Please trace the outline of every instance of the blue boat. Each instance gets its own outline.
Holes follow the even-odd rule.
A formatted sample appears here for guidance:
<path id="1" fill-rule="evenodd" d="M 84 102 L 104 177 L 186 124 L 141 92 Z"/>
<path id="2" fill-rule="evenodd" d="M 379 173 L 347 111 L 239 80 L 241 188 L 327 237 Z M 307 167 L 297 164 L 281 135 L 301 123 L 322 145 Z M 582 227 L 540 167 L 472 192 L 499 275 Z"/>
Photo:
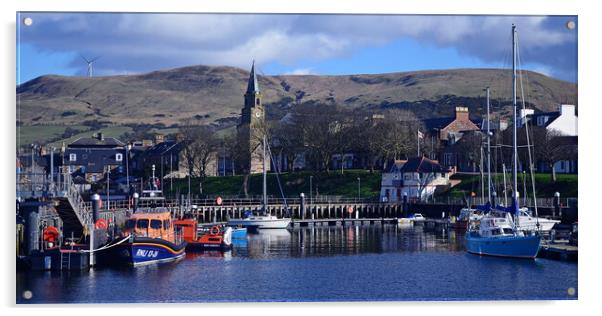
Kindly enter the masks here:
<path id="1" fill-rule="evenodd" d="M 247 232 L 247 228 L 243 227 L 237 228 L 233 227 L 232 230 L 232 235 L 231 235 L 233 239 L 242 239 L 246 238 Z"/>
<path id="2" fill-rule="evenodd" d="M 541 237 L 538 235 L 527 235 L 516 230 L 511 216 L 508 212 L 492 210 L 482 218 L 477 225 L 471 221 L 469 230 L 465 236 L 465 246 L 467 251 L 472 254 L 503 257 L 534 259 L 538 253 Z"/>
<path id="3" fill-rule="evenodd" d="M 516 27 L 512 24 L 512 40 L 513 74 L 512 78 L 513 108 L 513 167 L 512 172 L 513 178 L 512 201 L 511 207 L 491 207 L 489 202 L 484 207 L 476 207 L 486 213 L 479 221 L 470 221 L 467 233 L 465 237 L 465 246 L 467 251 L 473 254 L 506 257 L 535 259 L 539 250 L 541 238 L 538 234 L 520 231 L 517 227 L 519 227 L 520 215 L 518 203 L 517 172 L 518 161 L 517 130 L 516 65 Z M 490 170 L 490 135 L 489 124 L 487 124 L 488 180 L 488 189 L 492 189 Z M 489 88 L 487 88 L 487 120 L 489 123 Z M 489 201 L 496 195 L 489 192 Z"/>

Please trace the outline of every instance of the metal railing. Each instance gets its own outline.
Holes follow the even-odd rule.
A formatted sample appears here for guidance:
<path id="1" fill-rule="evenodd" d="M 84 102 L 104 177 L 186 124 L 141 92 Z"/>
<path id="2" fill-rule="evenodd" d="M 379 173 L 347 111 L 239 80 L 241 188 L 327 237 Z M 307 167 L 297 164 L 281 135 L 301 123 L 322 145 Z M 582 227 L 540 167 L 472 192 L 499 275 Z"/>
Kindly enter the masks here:
<path id="1" fill-rule="evenodd" d="M 82 225 L 88 224 L 92 221 L 91 208 L 91 204 L 84 201 L 77 186 L 73 182 L 71 175 L 67 172 L 62 172 L 51 175 L 44 173 L 21 173 L 17 174 L 17 179 L 16 188 L 17 198 L 23 199 L 28 198 L 44 198 L 48 199 L 55 198 L 66 198 L 73 209 L 75 214 Z"/>

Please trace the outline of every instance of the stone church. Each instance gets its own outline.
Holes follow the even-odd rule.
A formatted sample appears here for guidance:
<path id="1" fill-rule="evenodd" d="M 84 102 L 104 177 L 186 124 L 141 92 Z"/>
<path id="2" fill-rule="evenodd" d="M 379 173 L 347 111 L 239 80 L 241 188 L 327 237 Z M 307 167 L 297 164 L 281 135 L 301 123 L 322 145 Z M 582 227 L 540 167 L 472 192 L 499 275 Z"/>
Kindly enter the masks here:
<path id="1" fill-rule="evenodd" d="M 240 157 L 240 165 L 243 173 L 249 173 L 251 174 L 263 172 L 263 148 L 262 144 L 266 129 L 265 113 L 265 109 L 262 103 L 262 96 L 259 87 L 254 65 L 253 61 L 246 92 L 244 95 L 244 107 L 242 110 L 240 123 L 237 127 L 237 134 L 241 152 Z M 266 153 L 266 169 L 270 170 L 270 162 L 269 153 Z"/>

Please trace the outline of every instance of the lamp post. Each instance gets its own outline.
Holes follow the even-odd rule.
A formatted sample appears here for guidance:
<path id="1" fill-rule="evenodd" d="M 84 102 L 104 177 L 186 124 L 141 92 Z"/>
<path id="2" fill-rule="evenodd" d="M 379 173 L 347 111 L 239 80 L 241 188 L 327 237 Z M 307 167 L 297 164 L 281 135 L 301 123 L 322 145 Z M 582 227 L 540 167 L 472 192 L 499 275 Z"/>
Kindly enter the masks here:
<path id="1" fill-rule="evenodd" d="M 130 188 L 129 177 L 129 152 L 131 149 L 131 144 L 127 144 L 125 147 L 126 153 L 126 184 L 128 195 L 128 201 L 129 199 L 129 192 Z"/>
<path id="2" fill-rule="evenodd" d="M 110 185 L 110 165 L 107 165 L 107 171 L 106 175 L 107 179 L 106 178 L 107 196 L 107 201 L 106 206 L 107 212 L 109 209 L 109 205 L 110 201 L 109 199 L 110 195 L 109 191 Z"/>

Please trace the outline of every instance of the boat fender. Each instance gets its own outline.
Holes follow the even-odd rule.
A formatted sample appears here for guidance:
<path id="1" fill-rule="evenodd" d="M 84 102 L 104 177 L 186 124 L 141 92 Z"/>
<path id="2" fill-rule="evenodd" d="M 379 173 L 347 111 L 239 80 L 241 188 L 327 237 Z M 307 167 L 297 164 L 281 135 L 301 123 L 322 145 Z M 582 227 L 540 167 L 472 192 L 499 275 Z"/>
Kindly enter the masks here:
<path id="1" fill-rule="evenodd" d="M 53 243 L 57 241 L 59 237 L 60 234 L 57 228 L 53 226 L 48 226 L 50 227 L 45 228 L 43 232 L 43 240 L 47 242 L 51 242 Z"/>

